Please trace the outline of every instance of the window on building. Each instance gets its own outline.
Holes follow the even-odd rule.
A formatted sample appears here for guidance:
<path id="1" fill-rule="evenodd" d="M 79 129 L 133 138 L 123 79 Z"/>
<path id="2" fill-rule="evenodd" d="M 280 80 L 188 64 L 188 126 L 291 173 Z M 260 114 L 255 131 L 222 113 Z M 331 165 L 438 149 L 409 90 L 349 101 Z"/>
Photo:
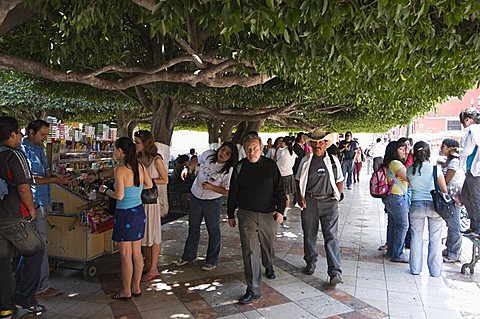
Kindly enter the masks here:
<path id="1" fill-rule="evenodd" d="M 454 131 L 454 130 L 458 131 L 462 129 L 462 126 L 460 121 L 458 120 L 448 120 L 447 123 L 447 130 L 450 131 Z"/>

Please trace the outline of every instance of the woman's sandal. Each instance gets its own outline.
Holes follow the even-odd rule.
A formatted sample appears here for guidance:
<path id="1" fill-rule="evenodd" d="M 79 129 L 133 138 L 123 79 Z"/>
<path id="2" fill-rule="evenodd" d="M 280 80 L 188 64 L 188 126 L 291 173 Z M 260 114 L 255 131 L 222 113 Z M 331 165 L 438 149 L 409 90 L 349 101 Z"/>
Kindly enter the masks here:
<path id="1" fill-rule="evenodd" d="M 115 300 L 126 301 L 130 301 L 131 299 L 131 297 L 125 297 L 120 295 L 120 293 L 116 293 L 112 295 L 111 298 Z"/>

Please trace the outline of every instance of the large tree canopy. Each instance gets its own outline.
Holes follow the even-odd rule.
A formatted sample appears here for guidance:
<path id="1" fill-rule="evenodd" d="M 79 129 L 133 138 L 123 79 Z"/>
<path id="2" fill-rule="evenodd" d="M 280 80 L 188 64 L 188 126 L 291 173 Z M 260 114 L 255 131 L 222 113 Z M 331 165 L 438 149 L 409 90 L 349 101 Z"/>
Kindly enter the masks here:
<path id="1" fill-rule="evenodd" d="M 211 114 L 213 104 L 229 112 L 238 112 L 238 104 L 245 110 L 250 92 L 273 96 L 267 83 L 276 77 L 284 85 L 297 89 L 290 100 L 271 98 L 270 103 L 256 103 L 253 98 L 249 110 L 262 108 L 267 112 L 284 100 L 283 106 L 301 105 L 301 109 L 285 114 L 298 118 L 307 117 L 308 122 L 333 130 L 379 130 L 407 122 L 418 113 L 427 111 L 437 100 L 450 96 L 458 96 L 476 84 L 480 74 L 480 43 L 479 28 L 480 2 L 467 0 L 376 1 L 280 0 L 239 1 L 221 0 L 132 0 L 106 1 L 31 0 L 22 3 L 23 8 L 34 14 L 15 19 L 14 5 L 0 5 L 0 21 L 12 21 L 0 41 L 0 67 L 27 73 L 55 81 L 80 83 L 101 89 L 119 91 L 152 110 L 153 118 L 162 118 L 158 131 L 160 135 L 172 129 L 175 122 L 185 115 L 185 105 L 195 106 L 195 113 Z M 170 83 L 168 98 L 158 93 L 165 88 L 157 83 Z M 220 89 L 213 93 L 203 94 L 204 87 Z M 233 103 L 234 95 L 242 94 L 242 102 Z M 199 90 L 183 89 L 184 85 L 200 86 Z M 201 101 L 208 97 L 221 100 L 225 102 Z M 180 92 L 190 91 L 188 99 Z"/>

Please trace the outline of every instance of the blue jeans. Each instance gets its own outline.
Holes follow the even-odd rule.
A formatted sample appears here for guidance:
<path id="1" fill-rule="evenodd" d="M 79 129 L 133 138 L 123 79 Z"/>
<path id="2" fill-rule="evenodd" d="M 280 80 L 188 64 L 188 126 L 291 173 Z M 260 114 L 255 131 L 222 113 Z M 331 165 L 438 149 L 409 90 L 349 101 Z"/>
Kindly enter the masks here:
<path id="1" fill-rule="evenodd" d="M 420 274 L 422 270 L 423 258 L 423 234 L 426 218 L 428 222 L 428 248 L 427 263 L 431 277 L 438 277 L 441 275 L 443 259 L 442 258 L 442 245 L 441 240 L 443 221 L 442 217 L 435 212 L 432 201 L 413 201 L 409 212 L 409 216 L 411 228 L 411 243 L 409 265 L 410 263 L 410 272 L 415 275 Z"/>
<path id="2" fill-rule="evenodd" d="M 40 269 L 45 248 L 44 244 L 34 224 L 24 219 L 12 219 L 8 220 L 0 220 L 0 310 L 16 309 L 15 304 L 25 307 L 29 307 L 33 306 L 37 303 L 34 297 L 35 292 L 37 291 L 40 275 Z M 11 264 L 12 252 L 15 247 L 24 258 L 23 268 L 16 270 L 22 276 L 17 287 L 12 273 Z"/>
<path id="3" fill-rule="evenodd" d="M 446 221 L 448 229 L 446 242 L 447 256 L 452 259 L 459 259 L 461 254 L 462 243 L 461 224 L 460 218 L 461 214 L 461 207 L 455 205 L 455 209 L 454 213 L 450 219 Z"/>
<path id="4" fill-rule="evenodd" d="M 408 207 L 405 196 L 401 195 L 395 195 L 391 194 L 382 200 L 388 215 L 387 238 L 387 243 L 388 247 L 387 254 L 389 256 L 394 260 L 399 260 L 407 258 L 404 251 L 405 241 L 405 237 L 409 226 L 408 217 Z"/>
<path id="5" fill-rule="evenodd" d="M 183 260 L 190 261 L 196 259 L 197 255 L 198 247 L 200 236 L 200 229 L 201 223 L 204 217 L 209 237 L 207 253 L 205 264 L 217 265 L 221 246 L 221 239 L 220 222 L 221 208 L 223 201 L 223 196 L 219 198 L 211 200 L 203 200 L 191 195 L 189 214 L 189 233 L 186 241 L 182 258 Z"/>
<path id="6" fill-rule="evenodd" d="M 347 179 L 346 185 L 348 186 L 346 187 L 351 187 L 352 183 L 353 172 L 354 166 L 354 160 L 352 159 L 344 159 L 342 162 L 341 166 L 344 177 L 345 178 Z"/>

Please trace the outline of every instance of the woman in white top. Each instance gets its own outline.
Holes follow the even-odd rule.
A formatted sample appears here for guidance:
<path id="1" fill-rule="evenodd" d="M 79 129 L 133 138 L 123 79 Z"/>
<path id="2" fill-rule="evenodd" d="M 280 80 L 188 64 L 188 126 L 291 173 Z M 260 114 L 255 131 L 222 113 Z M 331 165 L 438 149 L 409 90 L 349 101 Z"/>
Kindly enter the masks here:
<path id="1" fill-rule="evenodd" d="M 293 166 L 297 157 L 296 153 L 293 150 L 293 144 L 294 140 L 293 137 L 285 136 L 279 144 L 279 148 L 276 154 L 277 161 L 276 162 L 282 177 L 282 181 L 285 193 L 287 197 L 286 207 L 284 213 L 284 221 L 281 225 L 285 228 L 288 228 L 288 226 L 285 222 L 287 218 L 288 212 L 291 209 L 290 204 L 293 203 L 293 197 L 296 188 L 294 175 L 293 174 Z"/>
<path id="2" fill-rule="evenodd" d="M 186 241 L 182 258 L 176 262 L 178 266 L 182 266 L 196 259 L 200 235 L 200 226 L 204 217 L 209 236 L 207 255 L 202 270 L 209 271 L 217 267 L 221 244 L 220 218 L 223 196 L 229 195 L 228 194 L 231 175 L 238 159 L 238 149 L 232 142 L 224 142 L 217 151 L 207 150 L 200 156 L 199 161 L 200 166 L 198 171 L 198 175 L 193 183 L 191 190 L 192 194 L 190 202 L 189 217 L 189 233 Z"/>
<path id="3" fill-rule="evenodd" d="M 462 242 L 461 225 L 460 221 L 461 209 L 462 203 L 461 205 L 460 195 L 465 178 L 465 173 L 460 166 L 458 151 L 459 142 L 453 139 L 444 139 L 442 143 L 440 151 L 441 155 L 447 156 L 446 162 L 442 164 L 442 171 L 445 177 L 445 181 L 447 185 L 448 193 L 456 202 L 455 210 L 453 215 L 447 222 L 448 229 L 446 243 L 445 242 L 446 248 L 442 253 L 444 263 L 454 263 L 460 261 Z"/>
<path id="4" fill-rule="evenodd" d="M 266 157 L 271 159 L 275 161 L 277 160 L 276 153 L 280 146 L 280 142 L 281 144 L 283 141 L 283 137 L 279 137 L 277 138 L 276 138 L 272 147 L 270 148 L 265 156 Z"/>

